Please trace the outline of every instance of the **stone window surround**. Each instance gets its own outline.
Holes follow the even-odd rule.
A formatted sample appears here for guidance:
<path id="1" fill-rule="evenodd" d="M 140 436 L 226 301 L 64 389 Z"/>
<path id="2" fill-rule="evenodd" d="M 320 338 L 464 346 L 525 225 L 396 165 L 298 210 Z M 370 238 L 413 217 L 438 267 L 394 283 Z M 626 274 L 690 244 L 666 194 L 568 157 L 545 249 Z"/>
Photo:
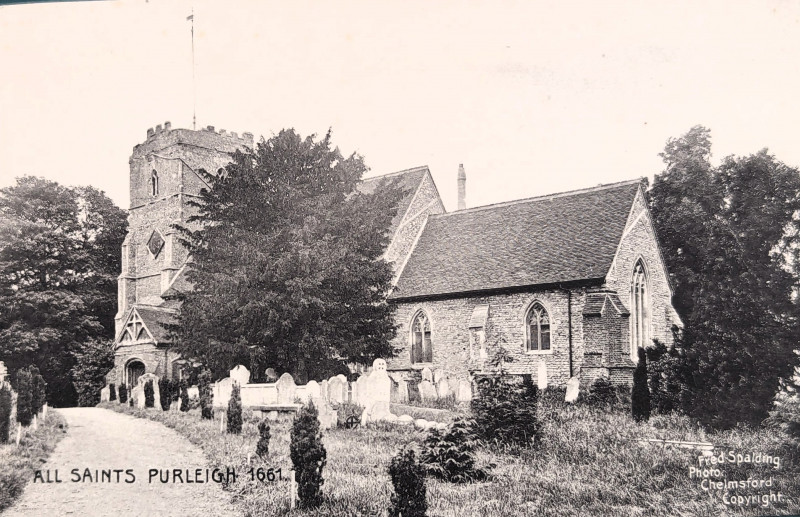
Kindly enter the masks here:
<path id="1" fill-rule="evenodd" d="M 638 347 L 636 341 L 637 333 L 635 329 L 637 321 L 636 307 L 634 303 L 634 285 L 637 266 L 641 264 L 645 282 L 643 306 L 644 311 L 647 315 L 645 318 L 646 327 L 642 328 L 643 339 L 643 343 L 647 343 L 652 335 L 652 299 L 651 276 L 647 263 L 643 255 L 639 254 L 633 262 L 633 266 L 630 275 L 629 306 L 630 316 L 629 320 L 630 358 L 634 363 L 638 363 Z"/>
<path id="2" fill-rule="evenodd" d="M 554 351 L 554 337 L 557 326 L 555 321 L 552 316 L 553 312 L 551 305 L 542 298 L 535 296 L 524 306 L 521 319 L 522 323 L 522 332 L 524 337 L 522 343 L 522 352 L 528 355 L 553 355 Z M 537 303 L 543 307 L 547 313 L 550 324 L 550 350 L 531 350 L 530 347 L 527 323 L 527 317 L 530 311 Z"/>
<path id="3" fill-rule="evenodd" d="M 430 312 L 422 307 L 419 307 L 413 311 L 408 326 L 408 336 L 410 367 L 411 369 L 420 370 L 426 367 L 432 367 L 434 363 L 433 360 L 434 352 L 433 348 L 434 322 L 430 315 Z M 413 349 L 413 332 L 414 322 L 420 313 L 424 314 L 430 327 L 431 355 L 431 361 L 427 362 L 423 361 L 414 362 L 412 357 Z"/>

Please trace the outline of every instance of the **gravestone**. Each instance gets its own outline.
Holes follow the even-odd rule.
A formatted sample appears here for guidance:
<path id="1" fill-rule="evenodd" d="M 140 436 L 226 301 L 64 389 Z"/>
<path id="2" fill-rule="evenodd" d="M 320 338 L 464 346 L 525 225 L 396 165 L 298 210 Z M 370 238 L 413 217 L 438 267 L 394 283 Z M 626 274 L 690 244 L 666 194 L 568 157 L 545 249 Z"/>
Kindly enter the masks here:
<path id="1" fill-rule="evenodd" d="M 266 379 L 267 383 L 273 383 L 277 382 L 278 378 L 279 378 L 275 369 L 271 368 L 267 368 L 265 372 Z"/>
<path id="2" fill-rule="evenodd" d="M 241 365 L 237 365 L 234 369 L 230 370 L 230 378 L 237 382 L 241 386 L 248 384 L 250 380 L 250 372 L 245 366 Z"/>
<path id="3" fill-rule="evenodd" d="M 110 401 L 110 388 L 111 387 L 107 386 L 101 389 L 101 402 L 105 402 Z M 3 383 L 1 382 L 0 382 L 1 385 Z"/>
<path id="4" fill-rule="evenodd" d="M 424 380 L 418 384 L 420 399 L 425 402 L 437 399 L 437 392 L 435 386 L 430 381 Z"/>
<path id="5" fill-rule="evenodd" d="M 308 398 L 314 401 L 315 404 L 319 405 L 319 400 L 321 400 L 321 396 L 320 387 L 319 383 L 311 379 L 306 385 L 306 393 Z"/>
<path id="6" fill-rule="evenodd" d="M 314 403 L 318 411 L 318 420 L 320 424 L 320 428 L 324 431 L 337 426 L 338 418 L 338 413 L 334 410 L 324 401 L 319 401 L 319 404 L 315 399 Z"/>
<path id="7" fill-rule="evenodd" d="M 470 382 L 466 380 L 460 380 L 457 387 L 456 398 L 458 402 L 470 402 L 472 399 L 472 387 Z"/>
<path id="8" fill-rule="evenodd" d="M 360 382 L 358 388 L 359 400 L 359 404 L 366 409 L 379 402 L 388 404 L 391 399 L 391 379 L 387 374 L 385 361 L 381 359 L 376 359 L 373 364 L 373 370 L 367 377 L 358 378 Z"/>
<path id="9" fill-rule="evenodd" d="M 361 375 L 354 384 L 354 394 L 355 396 L 353 402 L 362 406 L 363 407 L 367 407 L 365 402 L 367 395 L 367 388 L 369 375 Z"/>
<path id="10" fill-rule="evenodd" d="M 137 384 L 131 391 L 129 397 L 133 402 L 133 406 L 137 408 L 145 408 L 144 389 L 142 385 Z"/>
<path id="11" fill-rule="evenodd" d="M 578 376 L 574 376 L 570 378 L 566 385 L 567 389 L 565 399 L 566 402 L 574 402 L 577 400 L 579 392 L 580 380 Z"/>
<path id="12" fill-rule="evenodd" d="M 423 368 L 421 372 L 422 380 L 425 381 L 432 382 L 433 380 L 433 375 L 430 369 L 431 368 L 426 367 L 424 368 Z"/>
<path id="13" fill-rule="evenodd" d="M 389 402 L 378 401 L 374 403 L 362 413 L 362 418 L 361 422 L 362 426 L 369 422 L 375 422 L 383 420 L 390 414 L 389 406 L 390 408 Z"/>
<path id="14" fill-rule="evenodd" d="M 287 372 L 282 375 L 276 383 L 277 391 L 278 404 L 290 404 L 294 403 L 296 396 L 296 385 L 292 376 Z"/>
<path id="15" fill-rule="evenodd" d="M 233 380 L 230 378 L 224 378 L 214 384 L 213 391 L 213 407 L 218 408 L 227 408 L 228 403 L 231 396 Z"/>
<path id="16" fill-rule="evenodd" d="M 154 395 L 154 408 L 161 410 L 160 399 L 160 393 L 158 384 L 159 378 L 155 374 L 147 373 L 140 376 L 137 382 L 137 387 L 141 387 L 142 391 L 141 402 L 137 407 L 145 408 L 144 391 L 144 386 L 148 381 L 152 381 L 153 385 Z"/>
<path id="17" fill-rule="evenodd" d="M 328 380 L 324 380 L 320 382 L 320 395 L 322 399 L 329 402 L 329 382 Z"/>
<path id="18" fill-rule="evenodd" d="M 546 389 L 548 385 L 547 372 L 546 364 L 542 361 L 538 362 L 537 377 L 537 385 L 540 391 Z"/>
<path id="19" fill-rule="evenodd" d="M 437 368 L 433 373 L 433 380 L 434 384 L 438 384 L 441 380 L 441 379 L 445 378 L 445 373 L 443 369 L 439 368 Z"/>
<path id="20" fill-rule="evenodd" d="M 341 404 L 345 400 L 346 394 L 346 380 L 342 380 L 339 375 L 331 378 L 328 382 L 328 393 L 330 404 Z"/>
<path id="21" fill-rule="evenodd" d="M 408 387 L 406 381 L 401 379 L 400 381 L 391 383 L 390 402 L 395 403 L 404 403 L 408 402 Z"/>
<path id="22" fill-rule="evenodd" d="M 448 397 L 451 393 L 449 382 L 446 377 L 442 377 L 436 385 L 438 397 L 440 398 L 444 398 Z"/>

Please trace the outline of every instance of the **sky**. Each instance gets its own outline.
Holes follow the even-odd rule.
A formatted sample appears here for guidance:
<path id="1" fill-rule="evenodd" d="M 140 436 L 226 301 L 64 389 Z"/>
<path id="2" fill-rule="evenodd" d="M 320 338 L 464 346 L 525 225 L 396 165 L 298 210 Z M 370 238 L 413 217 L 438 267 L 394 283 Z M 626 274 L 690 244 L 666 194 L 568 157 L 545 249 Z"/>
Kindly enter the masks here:
<path id="1" fill-rule="evenodd" d="M 0 8 L 0 187 L 11 185 L 17 176 L 32 174 L 70 185 L 92 185 L 103 190 L 120 206 L 128 208 L 128 160 L 135 144 L 145 141 L 147 129 L 170 120 L 172 127 L 191 128 L 194 105 L 198 126 L 268 137 L 289 126 L 304 135 L 332 131 L 333 141 L 345 153 L 363 154 L 372 176 L 428 164 L 448 210 L 455 210 L 457 167 L 463 162 L 467 176 L 467 206 L 476 206 L 654 175 L 664 169 L 659 154 L 668 140 L 701 123 L 712 131 L 714 161 L 731 154 L 746 155 L 767 147 L 780 161 L 800 167 L 800 2 L 760 1 L 649 2 L 420 0 L 241 1 L 136 0 L 13 5 Z M 194 81 L 189 15 L 194 12 Z"/>

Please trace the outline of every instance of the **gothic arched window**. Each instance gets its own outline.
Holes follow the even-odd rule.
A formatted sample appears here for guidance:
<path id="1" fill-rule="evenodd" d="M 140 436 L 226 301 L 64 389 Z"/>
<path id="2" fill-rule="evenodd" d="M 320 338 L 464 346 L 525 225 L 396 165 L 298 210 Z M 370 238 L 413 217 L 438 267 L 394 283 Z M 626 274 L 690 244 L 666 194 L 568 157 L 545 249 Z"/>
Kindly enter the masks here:
<path id="1" fill-rule="evenodd" d="M 411 338 L 411 363 L 432 362 L 432 356 L 431 329 L 430 321 L 425 312 L 421 311 L 417 312 L 412 320 L 410 340 Z"/>
<path id="2" fill-rule="evenodd" d="M 159 191 L 159 181 L 158 174 L 156 170 L 153 170 L 151 176 L 151 195 L 154 196 L 154 197 L 158 195 Z"/>
<path id="3" fill-rule="evenodd" d="M 639 260 L 634 267 L 631 285 L 630 301 L 631 313 L 631 358 L 636 362 L 639 347 L 644 348 L 648 343 L 650 331 L 650 305 L 647 274 L 642 260 Z"/>
<path id="4" fill-rule="evenodd" d="M 530 308 L 526 316 L 527 348 L 532 351 L 549 351 L 551 348 L 550 331 L 550 320 L 547 311 L 540 302 L 535 302 Z"/>

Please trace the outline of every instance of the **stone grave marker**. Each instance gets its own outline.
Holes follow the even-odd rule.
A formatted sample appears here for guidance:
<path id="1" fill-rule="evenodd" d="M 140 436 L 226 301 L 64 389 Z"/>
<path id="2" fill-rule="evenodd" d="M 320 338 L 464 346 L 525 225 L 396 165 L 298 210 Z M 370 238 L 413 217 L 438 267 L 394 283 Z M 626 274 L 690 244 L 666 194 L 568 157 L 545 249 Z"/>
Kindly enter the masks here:
<path id="1" fill-rule="evenodd" d="M 244 365 L 238 365 L 229 372 L 231 378 L 241 386 L 249 384 L 250 378 L 250 372 Z"/>
<path id="2" fill-rule="evenodd" d="M 279 378 L 275 369 L 271 368 L 267 368 L 265 372 L 267 383 L 273 383 L 277 382 L 278 378 Z"/>
<path id="3" fill-rule="evenodd" d="M 438 397 L 440 398 L 444 398 L 448 397 L 451 393 L 449 381 L 446 377 L 442 377 L 436 385 Z"/>
<path id="4" fill-rule="evenodd" d="M 540 391 L 546 389 L 548 385 L 547 372 L 546 364 L 542 361 L 539 361 L 537 369 L 537 385 Z"/>
<path id="5" fill-rule="evenodd" d="M 433 380 L 434 384 L 438 384 L 445 376 L 446 375 L 444 370 L 440 368 L 437 368 L 433 373 Z"/>
<path id="6" fill-rule="evenodd" d="M 565 399 L 566 402 L 574 402 L 577 400 L 579 393 L 580 380 L 578 376 L 574 376 L 569 379 L 566 385 L 567 389 Z"/>
<path id="7" fill-rule="evenodd" d="M 432 382 L 433 380 L 433 375 L 430 369 L 431 368 L 426 367 L 424 368 L 423 368 L 421 372 L 422 380 L 425 381 Z"/>
<path id="8" fill-rule="evenodd" d="M 291 404 L 295 402 L 296 395 L 296 385 L 292 376 L 287 372 L 282 375 L 277 382 L 276 385 L 278 393 L 277 397 L 278 399 L 278 404 Z"/>
<path id="9" fill-rule="evenodd" d="M 319 400 L 321 400 L 321 392 L 319 383 L 311 379 L 306 385 L 306 390 L 308 398 L 314 401 L 314 403 L 319 405 Z"/>
<path id="10" fill-rule="evenodd" d="M 472 387 L 470 382 L 466 380 L 459 380 L 458 384 L 456 396 L 457 401 L 462 402 L 468 402 L 472 400 Z"/>
<path id="11" fill-rule="evenodd" d="M 342 403 L 345 399 L 346 393 L 346 380 L 343 381 L 340 376 L 336 376 L 331 378 L 328 383 L 328 388 L 329 400 L 331 404 L 338 404 Z"/>
<path id="12" fill-rule="evenodd" d="M 110 388 L 109 386 L 105 386 L 105 387 L 101 389 L 101 402 L 105 402 L 110 401 Z M 3 383 L 1 382 L 0 382 L 1 385 Z"/>
<path id="13" fill-rule="evenodd" d="M 320 395 L 323 400 L 328 401 L 329 401 L 329 382 L 328 380 L 324 380 L 320 382 Z"/>
<path id="14" fill-rule="evenodd" d="M 423 380 L 418 386 L 420 397 L 423 402 L 434 400 L 437 398 L 437 392 L 435 387 L 431 381 Z"/>

